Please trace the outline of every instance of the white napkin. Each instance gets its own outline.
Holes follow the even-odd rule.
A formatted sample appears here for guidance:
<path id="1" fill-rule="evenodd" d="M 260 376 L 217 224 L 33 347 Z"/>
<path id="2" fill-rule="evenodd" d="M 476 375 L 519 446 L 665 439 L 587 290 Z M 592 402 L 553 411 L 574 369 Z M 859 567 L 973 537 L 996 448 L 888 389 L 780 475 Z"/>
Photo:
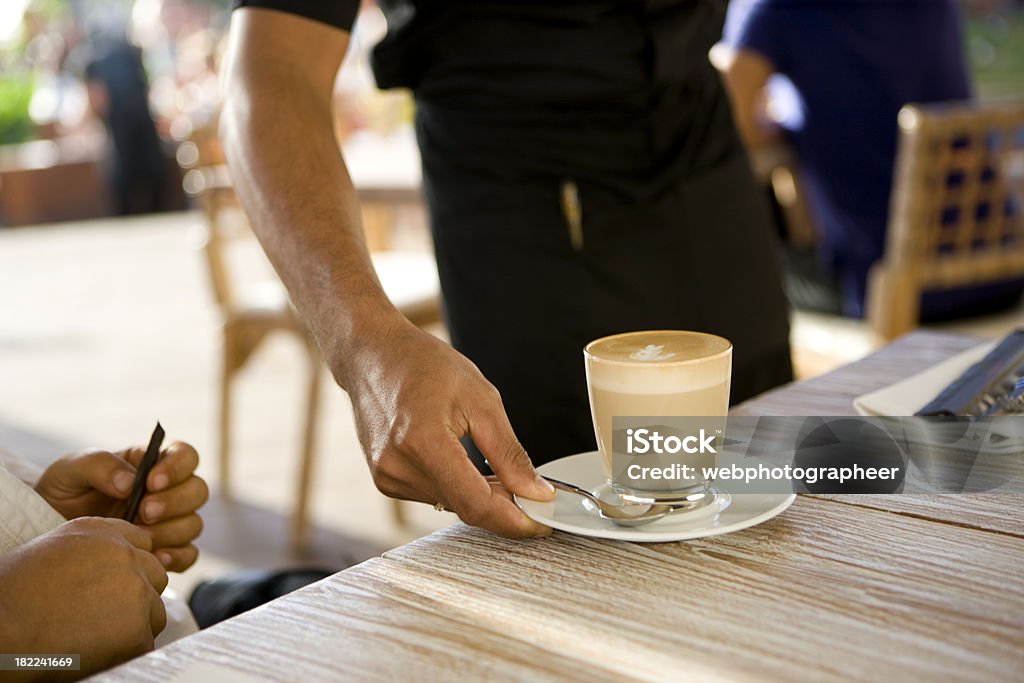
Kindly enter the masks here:
<path id="1" fill-rule="evenodd" d="M 972 365 L 980 360 L 994 348 L 999 341 L 993 341 L 981 344 L 908 378 L 879 390 L 855 398 L 853 403 L 858 414 L 865 416 L 911 416 L 937 395 Z"/>

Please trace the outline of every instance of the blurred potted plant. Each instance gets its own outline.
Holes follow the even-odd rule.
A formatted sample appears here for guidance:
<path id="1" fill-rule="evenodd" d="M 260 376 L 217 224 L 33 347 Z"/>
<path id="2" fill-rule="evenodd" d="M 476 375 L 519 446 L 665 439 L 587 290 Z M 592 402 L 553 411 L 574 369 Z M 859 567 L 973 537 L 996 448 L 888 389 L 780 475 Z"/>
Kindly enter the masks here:
<path id="1" fill-rule="evenodd" d="M 34 124 L 29 115 L 29 105 L 33 90 L 33 86 L 30 76 L 8 76 L 0 77 L 0 145 L 16 144 L 29 140 L 33 137 L 34 129 Z"/>

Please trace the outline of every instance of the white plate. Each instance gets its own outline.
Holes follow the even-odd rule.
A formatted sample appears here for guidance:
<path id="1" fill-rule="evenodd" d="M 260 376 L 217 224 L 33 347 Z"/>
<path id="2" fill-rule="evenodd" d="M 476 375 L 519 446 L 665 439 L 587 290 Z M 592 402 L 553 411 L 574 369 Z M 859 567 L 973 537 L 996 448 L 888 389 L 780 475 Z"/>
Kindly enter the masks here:
<path id="1" fill-rule="evenodd" d="M 601 518 L 584 506 L 584 497 L 559 490 L 554 501 L 542 502 L 516 497 L 517 504 L 531 518 L 552 528 L 584 536 L 639 542 L 671 542 L 724 534 L 754 526 L 775 517 L 787 509 L 796 497 L 793 493 L 729 495 L 727 488 L 718 483 L 715 488 L 721 493 L 719 500 L 708 507 L 690 512 L 679 512 L 647 525 L 638 527 L 623 527 Z M 596 450 L 559 459 L 538 467 L 539 473 L 594 491 L 605 483 L 600 455 Z"/>

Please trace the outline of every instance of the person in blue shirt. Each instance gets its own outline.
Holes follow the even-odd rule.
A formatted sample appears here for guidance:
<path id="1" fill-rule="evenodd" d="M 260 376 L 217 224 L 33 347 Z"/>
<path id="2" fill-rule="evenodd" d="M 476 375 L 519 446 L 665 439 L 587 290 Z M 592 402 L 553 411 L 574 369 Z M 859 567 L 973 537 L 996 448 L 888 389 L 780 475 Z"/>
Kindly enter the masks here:
<path id="1" fill-rule="evenodd" d="M 787 137 L 799 161 L 800 175 L 820 241 L 810 264 L 791 248 L 787 254 L 787 283 L 791 302 L 796 306 L 863 317 L 867 273 L 883 253 L 898 133 L 897 114 L 904 104 L 970 99 L 972 89 L 962 49 L 960 18 L 955 0 L 735 0 L 730 4 L 722 41 L 712 52 L 713 60 L 723 73 L 738 125 L 749 147 L 755 148 L 779 131 Z M 921 306 L 922 320 L 958 317 L 1002 308 L 1020 298 L 1020 282 L 1006 285 L 926 294 Z M 771 97 L 772 122 L 764 107 Z"/>

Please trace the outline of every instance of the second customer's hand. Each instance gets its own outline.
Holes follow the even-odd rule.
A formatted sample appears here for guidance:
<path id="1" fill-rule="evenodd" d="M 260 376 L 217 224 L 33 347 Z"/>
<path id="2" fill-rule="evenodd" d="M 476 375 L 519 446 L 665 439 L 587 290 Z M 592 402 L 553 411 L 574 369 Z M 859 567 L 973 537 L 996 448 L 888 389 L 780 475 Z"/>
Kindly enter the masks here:
<path id="1" fill-rule="evenodd" d="M 469 360 L 440 340 L 402 320 L 376 337 L 376 344 L 351 358 L 352 367 L 338 379 L 346 384 L 352 399 L 357 428 L 377 488 L 390 497 L 442 504 L 466 522 L 508 537 L 529 537 L 550 534 L 550 529 L 529 519 L 513 502 L 511 493 L 537 500 L 552 500 L 555 490 L 538 476 L 528 456 L 516 438 L 505 413 L 498 392 Z M 487 479 L 475 469 L 459 439 L 471 435 L 497 476 Z"/>
<path id="2" fill-rule="evenodd" d="M 195 449 L 187 443 L 173 442 L 162 450 L 162 456 L 147 478 L 146 489 L 135 523 L 151 537 L 154 553 L 167 570 L 183 571 L 194 563 L 199 553 L 193 541 L 202 531 L 202 520 L 196 512 L 208 499 L 208 488 L 204 480 L 195 474 L 199 459 Z M 50 465 L 37 483 L 36 490 L 55 510 L 69 520 L 85 516 L 121 517 L 133 485 L 136 469 L 145 453 L 142 447 L 134 447 L 114 453 L 94 449 L 66 455 Z"/>

